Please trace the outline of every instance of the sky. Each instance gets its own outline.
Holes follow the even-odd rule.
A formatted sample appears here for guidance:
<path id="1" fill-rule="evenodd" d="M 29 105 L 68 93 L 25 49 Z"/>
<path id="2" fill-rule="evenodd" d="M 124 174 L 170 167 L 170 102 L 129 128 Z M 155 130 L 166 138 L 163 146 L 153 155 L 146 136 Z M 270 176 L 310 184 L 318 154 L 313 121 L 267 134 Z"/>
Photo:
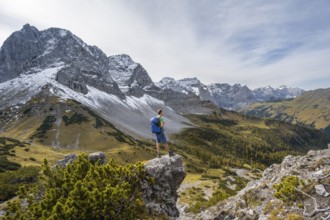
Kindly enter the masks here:
<path id="1" fill-rule="evenodd" d="M 157 82 L 164 77 L 170 77 L 178 79 L 189 77 L 197 77 L 203 84 L 218 83 L 241 84 L 253 88 L 269 86 L 276 87 L 283 85 L 294 87 L 299 87 L 307 90 L 330 87 L 330 0 L 274 0 L 270 1 L 258 0 L 101 0 L 0 0 L 0 46 L 15 31 L 20 30 L 24 24 L 28 23 L 41 31 L 51 27 L 67 29 L 80 38 L 87 44 L 96 46 L 109 56 L 119 54 L 129 54 L 134 61 L 139 63 L 146 69 L 153 81 Z"/>

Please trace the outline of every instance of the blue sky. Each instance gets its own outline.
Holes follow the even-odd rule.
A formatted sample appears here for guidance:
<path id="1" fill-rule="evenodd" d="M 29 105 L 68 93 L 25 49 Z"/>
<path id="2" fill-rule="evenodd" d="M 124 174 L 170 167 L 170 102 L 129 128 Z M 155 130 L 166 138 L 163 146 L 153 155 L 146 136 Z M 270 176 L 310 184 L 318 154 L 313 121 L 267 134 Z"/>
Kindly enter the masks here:
<path id="1" fill-rule="evenodd" d="M 136 61 L 143 65 L 155 82 L 166 76 L 178 79 L 186 77 L 196 77 L 206 84 L 218 82 L 231 84 L 238 83 L 254 88 L 270 85 L 274 87 L 285 85 L 307 89 L 326 88 L 330 87 L 330 0 L 278 0 L 274 1 L 254 0 L 249 1 L 237 0 L 159 0 L 155 1 L 149 0 L 91 0 L 87 1 L 79 0 L 0 0 L 0 45 L 13 32 L 22 28 L 25 23 L 29 23 L 41 30 L 51 27 L 58 27 L 67 29 L 78 36 L 88 44 L 97 46 L 109 56 L 116 54 L 128 54 Z"/>

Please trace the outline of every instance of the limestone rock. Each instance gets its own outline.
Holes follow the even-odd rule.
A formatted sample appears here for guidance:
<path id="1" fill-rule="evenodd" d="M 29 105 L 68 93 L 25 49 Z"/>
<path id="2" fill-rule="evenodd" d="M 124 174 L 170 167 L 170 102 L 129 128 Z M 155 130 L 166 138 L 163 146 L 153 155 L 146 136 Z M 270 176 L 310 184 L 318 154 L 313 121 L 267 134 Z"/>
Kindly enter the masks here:
<path id="1" fill-rule="evenodd" d="M 317 194 L 321 196 L 326 197 L 330 195 L 330 193 L 328 193 L 324 186 L 325 185 L 320 184 L 318 185 L 316 185 L 315 188 Z"/>
<path id="2" fill-rule="evenodd" d="M 100 160 L 100 164 L 105 164 L 107 162 L 105 154 L 102 152 L 94 152 L 96 153 L 92 153 L 88 155 L 88 158 L 93 164 Z"/>
<path id="3" fill-rule="evenodd" d="M 145 165 L 145 168 L 149 176 L 154 178 L 155 182 L 151 186 L 147 182 L 143 183 L 143 195 L 146 205 L 152 212 L 160 214 L 165 214 L 172 217 L 179 217 L 179 211 L 176 206 L 176 203 L 178 196 L 176 191 L 179 187 L 181 183 L 184 179 L 186 175 L 182 162 L 181 156 L 177 155 L 170 157 L 167 155 L 160 158 L 156 158 L 147 162 Z"/>
<path id="4" fill-rule="evenodd" d="M 93 163 L 98 162 L 96 161 L 100 160 L 101 164 L 105 164 L 107 162 L 105 154 L 102 152 L 96 152 L 88 155 L 88 159 Z M 68 154 L 70 155 L 66 155 L 64 159 L 58 161 L 57 164 L 60 168 L 62 168 L 73 162 L 77 157 L 75 154 Z"/>
<path id="5" fill-rule="evenodd" d="M 58 161 L 57 164 L 60 168 L 66 167 L 66 166 L 74 161 L 77 157 L 75 154 L 68 154 L 70 155 L 66 155 L 64 159 Z"/>

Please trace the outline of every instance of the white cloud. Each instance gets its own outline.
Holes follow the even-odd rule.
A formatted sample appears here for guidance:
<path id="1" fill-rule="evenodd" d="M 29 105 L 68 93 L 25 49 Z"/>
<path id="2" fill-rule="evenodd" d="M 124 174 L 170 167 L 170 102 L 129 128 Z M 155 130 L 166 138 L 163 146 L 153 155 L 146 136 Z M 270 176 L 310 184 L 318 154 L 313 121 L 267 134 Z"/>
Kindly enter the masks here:
<path id="1" fill-rule="evenodd" d="M 88 44 L 96 45 L 108 55 L 123 53 L 129 54 L 135 61 L 139 62 L 146 68 L 153 80 L 157 81 L 166 76 L 170 76 L 178 79 L 184 77 L 197 77 L 204 83 L 218 82 L 241 83 L 252 87 L 269 85 L 276 86 L 286 84 L 292 86 L 300 86 L 309 89 L 330 85 L 327 57 L 330 57 L 330 25 L 328 21 L 330 17 L 330 3 L 326 1 L 276 1 L 272 2 L 259 0 L 251 1 L 222 1 L 162 0 L 158 1 L 130 0 L 125 1 L 115 0 L 96 0 L 92 1 L 72 0 L 68 1 L 60 0 L 28 0 L 1 0 L 0 5 L 0 43 L 14 31 L 18 30 L 26 23 L 36 26 L 40 30 L 52 27 L 58 27 L 70 30 Z"/>

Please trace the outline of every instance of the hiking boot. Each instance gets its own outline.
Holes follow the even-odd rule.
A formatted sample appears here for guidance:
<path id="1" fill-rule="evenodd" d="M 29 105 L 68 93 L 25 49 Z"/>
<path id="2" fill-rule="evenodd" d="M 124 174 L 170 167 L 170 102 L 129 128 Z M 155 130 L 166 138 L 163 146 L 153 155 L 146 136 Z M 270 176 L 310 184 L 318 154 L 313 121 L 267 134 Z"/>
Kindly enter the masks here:
<path id="1" fill-rule="evenodd" d="M 171 157 L 175 155 L 176 154 L 172 151 L 169 151 L 169 157 Z"/>
<path id="2" fill-rule="evenodd" d="M 157 153 L 157 157 L 160 158 L 161 158 L 161 154 L 159 153 Z"/>

